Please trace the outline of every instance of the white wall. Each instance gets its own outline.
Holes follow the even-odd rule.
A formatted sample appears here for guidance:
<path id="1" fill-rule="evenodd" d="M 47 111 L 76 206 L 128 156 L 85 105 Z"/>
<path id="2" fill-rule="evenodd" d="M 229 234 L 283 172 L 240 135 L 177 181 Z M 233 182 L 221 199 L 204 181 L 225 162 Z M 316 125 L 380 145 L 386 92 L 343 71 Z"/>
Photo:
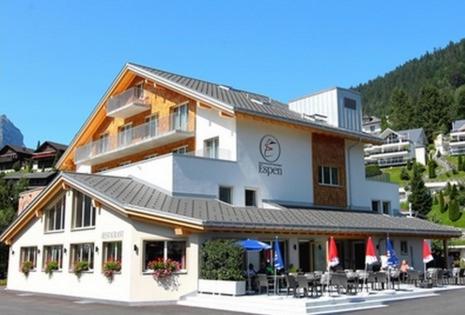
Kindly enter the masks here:
<path id="1" fill-rule="evenodd" d="M 293 129 L 285 128 L 269 124 L 259 124 L 249 121 L 237 121 L 237 162 L 215 160 L 186 156 L 175 156 L 173 168 L 174 176 L 174 183 L 173 192 L 178 193 L 217 196 L 220 185 L 233 187 L 233 204 L 238 205 L 244 205 L 244 188 L 258 189 L 257 200 L 266 199 L 285 201 L 292 201 L 302 203 L 311 203 L 313 199 L 311 159 L 311 137 L 309 133 Z M 279 140 L 281 148 L 281 157 L 274 163 L 281 165 L 282 175 L 259 174 L 259 162 L 265 162 L 260 153 L 259 147 L 261 138 L 266 135 L 272 135 Z"/>
<path id="2" fill-rule="evenodd" d="M 207 109 L 197 106 L 196 125 L 196 151 L 203 152 L 204 146 L 204 140 L 219 137 L 219 147 L 220 159 L 236 160 L 236 119 L 233 118 L 221 117 L 216 109 Z"/>
<path id="3" fill-rule="evenodd" d="M 362 111 L 361 98 L 360 94 L 350 91 L 343 89 L 337 89 L 337 94 L 338 114 L 338 126 L 343 128 L 360 131 L 362 130 Z M 355 100 L 356 104 L 356 110 L 344 107 L 344 98 L 349 98 Z"/>
<path id="4" fill-rule="evenodd" d="M 355 142 L 347 141 L 346 145 L 347 157 L 346 162 L 348 166 L 347 169 L 349 184 L 348 195 L 348 203 L 350 207 L 371 210 L 371 201 L 373 200 L 390 201 L 392 214 L 400 210 L 400 206 L 398 185 L 390 183 L 380 182 L 372 180 L 367 180 L 365 177 L 365 170 L 363 144 Z"/>
<path id="5" fill-rule="evenodd" d="M 65 223 L 65 232 L 44 233 L 44 216 L 35 219 L 24 232 L 15 239 L 10 249 L 8 277 L 8 289 L 71 296 L 128 302 L 141 302 L 175 300 L 181 296 L 196 290 L 198 273 L 198 254 L 197 235 L 176 237 L 172 229 L 152 224 L 148 224 L 132 221 L 127 218 L 112 211 L 103 208 L 96 214 L 96 227 L 79 231 L 71 231 L 71 224 L 72 192 L 68 191 L 67 196 Z M 142 272 L 143 258 L 143 240 L 168 240 L 170 239 L 183 240 L 187 241 L 186 259 L 187 271 L 174 276 L 177 285 L 166 288 L 154 279 L 151 274 Z M 94 251 L 94 270 L 90 272 L 84 272 L 80 278 L 70 271 L 70 244 L 83 243 L 92 243 L 99 248 L 98 252 Z M 123 248 L 122 257 L 122 270 L 120 274 L 115 274 L 113 282 L 109 282 L 102 272 L 103 241 L 122 241 Z M 68 250 L 63 256 L 63 271 L 55 272 L 50 278 L 43 270 L 43 249 L 44 245 L 62 245 Z M 37 257 L 38 263 L 37 270 L 31 272 L 27 278 L 20 270 L 20 248 L 26 246 L 37 246 L 40 252 Z M 134 244 L 139 247 L 138 254 L 134 250 Z M 111 235 L 105 232 L 116 232 Z"/>
<path id="6" fill-rule="evenodd" d="M 426 165 L 426 151 L 425 147 L 416 147 L 415 150 L 415 157 L 417 162 L 423 164 L 421 165 Z"/>

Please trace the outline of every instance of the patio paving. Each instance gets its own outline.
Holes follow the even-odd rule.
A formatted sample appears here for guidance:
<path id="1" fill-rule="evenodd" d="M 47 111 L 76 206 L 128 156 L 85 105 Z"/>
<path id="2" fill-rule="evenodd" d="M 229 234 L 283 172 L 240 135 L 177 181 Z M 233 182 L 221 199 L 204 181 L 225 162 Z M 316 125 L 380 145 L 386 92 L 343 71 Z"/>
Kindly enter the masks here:
<path id="1" fill-rule="evenodd" d="M 386 303 L 396 301 L 437 296 L 439 292 L 449 290 L 455 290 L 464 289 L 465 287 L 461 286 L 446 286 L 429 289 L 416 288 L 409 285 L 402 285 L 400 290 L 396 291 L 374 291 L 369 294 L 347 295 L 344 294 L 338 295 L 334 293 L 330 296 L 325 296 L 314 298 L 310 297 L 306 298 L 294 298 L 293 296 L 279 295 L 252 295 L 235 297 L 204 294 L 199 294 L 187 297 L 183 300 L 178 302 L 179 305 L 217 309 L 239 312 L 245 312 L 257 314 L 281 315 L 325 314 L 377 308 L 387 307 Z"/>

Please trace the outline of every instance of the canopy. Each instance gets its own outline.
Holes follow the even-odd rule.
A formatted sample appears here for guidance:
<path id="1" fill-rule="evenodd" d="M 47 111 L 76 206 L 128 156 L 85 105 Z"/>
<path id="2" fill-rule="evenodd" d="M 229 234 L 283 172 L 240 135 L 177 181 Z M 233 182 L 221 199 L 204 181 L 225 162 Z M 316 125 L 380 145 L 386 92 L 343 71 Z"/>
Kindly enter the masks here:
<path id="1" fill-rule="evenodd" d="M 258 241 L 258 240 L 257 240 L 248 239 L 244 240 L 236 242 L 236 244 L 243 248 L 247 251 L 258 251 L 271 249 L 271 246 L 263 242 Z"/>

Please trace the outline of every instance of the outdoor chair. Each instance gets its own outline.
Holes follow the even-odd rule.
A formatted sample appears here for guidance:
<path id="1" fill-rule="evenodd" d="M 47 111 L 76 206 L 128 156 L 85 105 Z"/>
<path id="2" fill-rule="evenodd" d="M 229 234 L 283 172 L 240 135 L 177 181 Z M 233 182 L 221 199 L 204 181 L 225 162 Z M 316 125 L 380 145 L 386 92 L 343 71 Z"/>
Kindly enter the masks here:
<path id="1" fill-rule="evenodd" d="M 465 269 L 462 269 L 461 267 L 458 277 L 458 284 L 461 285 L 465 284 Z"/>
<path id="2" fill-rule="evenodd" d="M 387 275 L 385 272 L 381 272 L 381 271 L 375 273 L 376 280 L 375 287 L 376 290 L 382 290 L 386 288 L 388 280 Z"/>
<path id="3" fill-rule="evenodd" d="M 330 292 L 331 280 L 331 274 L 327 272 L 322 274 L 320 278 L 321 291 L 324 292 L 325 290 L 325 289 L 329 292 Z"/>
<path id="4" fill-rule="evenodd" d="M 320 274 L 316 274 L 312 272 L 313 273 L 308 273 L 305 275 L 311 289 L 311 295 L 314 296 L 322 295 L 323 294 L 323 290 L 321 282 L 320 283 L 321 276 Z"/>
<path id="5" fill-rule="evenodd" d="M 309 284 L 307 277 L 303 275 L 300 275 L 296 277 L 297 287 L 296 292 L 296 296 L 303 297 L 301 296 L 307 297 L 310 289 Z"/>
<path id="6" fill-rule="evenodd" d="M 395 288 L 396 283 L 397 285 L 398 290 L 400 290 L 401 277 L 400 276 L 400 270 L 391 270 L 390 275 L 390 279 L 389 279 L 391 283 L 392 289 L 396 289 Z"/>
<path id="7" fill-rule="evenodd" d="M 349 279 L 346 273 L 339 273 L 339 272 L 331 275 L 331 284 L 335 286 L 338 293 L 339 295 L 341 291 L 341 288 L 343 288 L 346 294 L 350 294 L 352 292 L 356 294 L 357 293 L 358 279 L 356 278 Z"/>
<path id="8" fill-rule="evenodd" d="M 407 282 L 410 284 L 414 284 L 416 288 L 417 287 L 420 280 L 420 275 L 418 271 L 414 270 L 408 270 L 407 273 Z"/>
<path id="9" fill-rule="evenodd" d="M 286 276 L 286 287 L 287 295 L 290 295 L 291 291 L 293 295 L 296 296 L 296 291 L 298 284 L 294 275 L 289 275 L 291 274 L 287 275 Z"/>
<path id="10" fill-rule="evenodd" d="M 268 278 L 266 274 L 257 274 L 257 282 L 259 294 L 263 293 L 262 292 L 263 287 L 264 288 L 266 289 L 266 292 L 269 296 L 270 288 L 273 292 L 274 288 L 274 281 L 272 281 Z"/>
<path id="11" fill-rule="evenodd" d="M 426 279 L 428 283 L 430 283 L 433 287 L 438 286 L 438 269 L 434 268 L 429 268 L 427 271 L 426 275 Z"/>

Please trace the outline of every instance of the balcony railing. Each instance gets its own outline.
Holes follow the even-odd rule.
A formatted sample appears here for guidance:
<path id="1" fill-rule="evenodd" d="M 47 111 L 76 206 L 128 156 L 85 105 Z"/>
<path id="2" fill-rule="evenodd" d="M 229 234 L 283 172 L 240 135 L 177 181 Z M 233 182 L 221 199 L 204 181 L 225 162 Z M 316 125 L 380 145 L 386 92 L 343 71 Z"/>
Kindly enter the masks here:
<path id="1" fill-rule="evenodd" d="M 107 160 L 123 156 L 125 152 L 135 153 L 141 149 L 149 149 L 161 145 L 181 140 L 191 136 L 193 131 L 189 127 L 187 115 L 170 115 L 164 117 L 156 118 L 146 123 L 134 127 L 130 127 L 115 134 L 108 135 L 79 147 L 76 149 L 75 158 L 75 162 L 84 162 L 93 159 L 101 158 L 99 162 L 103 161 L 102 156 L 108 156 L 104 159 Z"/>
<path id="2" fill-rule="evenodd" d="M 128 117 L 149 109 L 150 108 L 150 104 L 147 91 L 140 87 L 133 87 L 121 93 L 110 98 L 107 105 L 107 115 L 115 117 Z"/>

